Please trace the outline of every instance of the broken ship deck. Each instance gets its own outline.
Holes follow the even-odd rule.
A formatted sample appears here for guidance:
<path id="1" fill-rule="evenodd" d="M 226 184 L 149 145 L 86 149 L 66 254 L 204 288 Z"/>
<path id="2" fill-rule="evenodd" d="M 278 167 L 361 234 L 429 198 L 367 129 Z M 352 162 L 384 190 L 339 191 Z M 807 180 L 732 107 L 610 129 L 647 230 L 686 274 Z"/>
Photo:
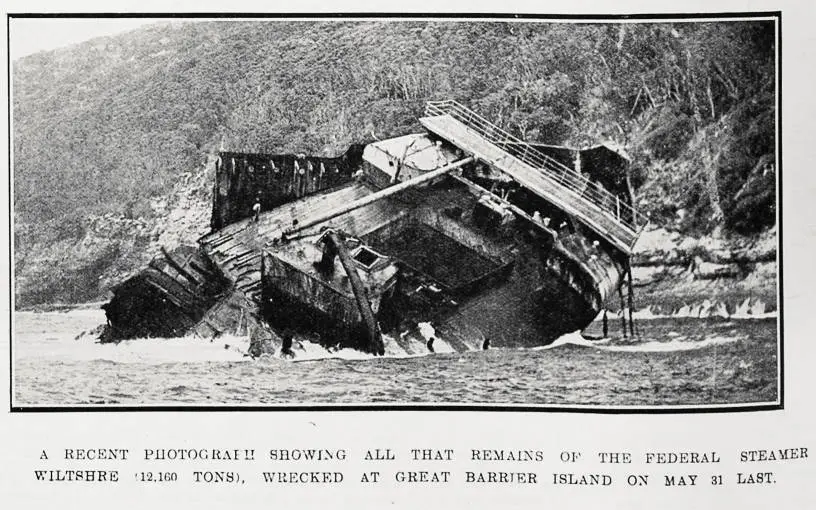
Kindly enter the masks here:
<path id="1" fill-rule="evenodd" d="M 574 308 L 587 299 L 584 283 L 565 276 L 565 282 L 541 280 L 550 265 L 568 276 L 570 260 L 574 261 L 572 269 L 596 272 L 602 279 L 610 277 L 608 261 L 587 261 L 589 265 L 566 255 L 581 247 L 576 239 L 565 237 L 557 244 L 562 256 L 548 257 L 546 243 L 519 246 L 506 236 L 495 235 L 493 239 L 482 236 L 480 248 L 485 256 L 495 262 L 495 270 L 517 264 L 507 282 L 493 287 L 475 281 L 457 309 L 434 324 L 451 351 L 478 350 L 486 337 L 495 345 L 518 345 L 522 338 L 538 343 L 547 335 L 548 321 L 555 320 L 569 308 Z M 262 213 L 257 222 L 250 218 L 239 221 L 200 239 L 202 250 L 233 284 L 235 292 L 247 303 L 247 313 L 256 317 L 261 314 L 262 278 L 262 253 L 275 253 L 277 240 L 296 222 L 302 223 L 377 191 L 366 182 L 353 182 L 340 188 L 306 197 Z M 471 210 L 476 202 L 474 193 L 455 179 L 445 177 L 434 185 L 381 200 L 309 228 L 288 242 L 287 251 L 301 243 L 312 243 L 325 228 L 340 230 L 360 239 L 377 249 L 383 249 L 383 241 L 376 238 L 390 226 L 402 228 L 411 216 L 418 225 L 447 232 L 446 237 L 468 236 L 472 227 L 446 218 L 442 210 Z M 403 332 L 392 335 L 395 341 L 404 352 L 411 354 L 423 349 L 424 343 Z M 554 313 L 540 315 L 540 301 L 530 297 L 546 292 L 563 302 L 563 308 L 557 304 L 544 305 Z M 597 289 L 590 292 L 591 311 L 584 305 L 581 320 L 586 320 L 587 313 L 595 313 L 598 302 Z M 450 290 L 450 283 L 432 275 L 431 279 Z M 236 316 L 233 309 L 223 314 L 228 317 Z M 563 328 L 553 328 L 555 334 L 561 334 Z M 564 250 L 564 244 L 571 245 L 572 251 Z M 422 245 L 421 250 L 434 248 Z"/>

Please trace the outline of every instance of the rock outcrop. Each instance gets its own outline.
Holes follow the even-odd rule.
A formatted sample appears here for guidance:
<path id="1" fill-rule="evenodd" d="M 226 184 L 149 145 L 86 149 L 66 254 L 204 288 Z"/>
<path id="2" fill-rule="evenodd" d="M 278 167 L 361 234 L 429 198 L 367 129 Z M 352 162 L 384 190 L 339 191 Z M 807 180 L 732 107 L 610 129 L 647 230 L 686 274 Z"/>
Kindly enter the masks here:
<path id="1" fill-rule="evenodd" d="M 775 227 L 753 238 L 738 237 L 728 238 L 714 235 L 700 238 L 687 237 L 658 227 L 644 233 L 637 245 L 632 262 L 637 309 L 648 309 L 655 313 L 688 316 L 708 316 L 758 315 L 777 310 L 777 237 Z"/>

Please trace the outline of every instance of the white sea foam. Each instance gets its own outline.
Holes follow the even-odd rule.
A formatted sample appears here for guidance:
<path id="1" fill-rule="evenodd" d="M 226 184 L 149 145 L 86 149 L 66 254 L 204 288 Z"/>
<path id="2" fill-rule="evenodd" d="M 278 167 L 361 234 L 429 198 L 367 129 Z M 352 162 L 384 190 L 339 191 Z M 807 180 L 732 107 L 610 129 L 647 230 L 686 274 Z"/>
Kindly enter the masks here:
<path id="1" fill-rule="evenodd" d="M 138 363 L 155 364 L 181 362 L 187 363 L 206 362 L 227 362 L 244 361 L 249 359 L 246 354 L 249 346 L 249 337 L 225 335 L 215 339 L 204 339 L 197 337 L 159 338 L 148 338 L 127 340 L 117 343 L 99 344 L 92 339 L 76 341 L 73 346 L 71 360 L 102 360 L 120 363 Z"/>
<path id="2" fill-rule="evenodd" d="M 424 343 L 412 337 L 403 338 L 402 342 L 408 342 L 411 354 L 392 337 L 388 335 L 382 335 L 385 348 L 385 354 L 381 356 L 363 352 L 349 348 L 345 348 L 337 350 L 329 350 L 319 344 L 306 341 L 300 343 L 303 347 L 300 351 L 295 347 L 295 357 L 291 360 L 297 362 L 327 360 L 351 360 L 356 361 L 382 359 L 402 359 L 428 356 L 438 353 L 451 353 L 456 351 L 446 342 L 442 338 L 436 337 L 433 345 L 435 352 L 431 354 Z"/>
<path id="3" fill-rule="evenodd" d="M 101 324 L 105 316 L 96 310 L 73 310 L 68 312 L 18 313 L 15 337 L 28 337 L 23 341 L 15 340 L 15 359 L 45 358 L 69 361 L 89 361 L 100 360 L 121 363 L 138 363 L 151 364 L 174 363 L 231 362 L 249 361 L 248 351 L 250 340 L 247 336 L 224 335 L 215 339 L 204 339 L 193 336 L 174 338 L 148 338 L 128 340 L 117 343 L 99 344 L 93 334 L 77 335 L 80 331 L 87 331 Z M 361 361 L 388 358 L 399 359 L 432 356 L 425 344 L 426 338 L 434 337 L 434 353 L 452 353 L 456 350 L 428 323 L 421 323 L 418 334 L 404 334 L 400 341 L 384 334 L 385 356 L 377 356 L 352 349 L 329 350 L 317 343 L 303 339 L 296 341 L 294 347 L 295 357 L 292 361 L 343 360 Z M 562 336 L 547 346 L 532 347 L 532 350 L 548 350 L 570 345 L 610 351 L 653 352 L 686 351 L 739 340 L 739 336 L 727 337 L 713 336 L 697 341 L 689 341 L 675 332 L 668 333 L 669 341 L 648 341 L 623 345 L 615 343 L 611 338 L 591 340 L 584 337 L 577 331 Z M 737 309 L 750 318 L 769 315 L 747 302 Z M 617 314 L 610 314 L 610 319 L 618 318 Z M 472 351 L 480 350 L 471 346 Z"/>
<path id="4" fill-rule="evenodd" d="M 658 341 L 650 340 L 639 342 L 623 344 L 614 344 L 611 338 L 596 340 L 584 338 L 578 331 L 561 336 L 549 345 L 530 348 L 536 351 L 553 349 L 569 345 L 592 348 L 605 351 L 622 352 L 666 352 L 687 351 L 704 348 L 714 345 L 730 343 L 745 339 L 741 336 L 719 336 L 713 335 L 701 340 L 688 340 L 674 332 L 673 339 L 666 341 Z"/>
<path id="5" fill-rule="evenodd" d="M 735 342 L 744 339 L 744 337 L 735 336 L 731 337 L 717 336 L 711 336 L 702 340 L 696 341 L 683 340 L 676 338 L 666 342 L 654 341 L 648 341 L 641 343 L 622 345 L 611 345 L 599 346 L 598 348 L 605 351 L 628 352 L 672 352 L 687 351 L 701 349 L 714 345 L 726 344 Z"/>
<path id="6" fill-rule="evenodd" d="M 104 313 L 100 310 L 77 309 L 66 312 L 17 312 L 15 327 L 15 359 L 44 358 L 68 361 L 109 361 L 119 363 L 141 363 L 154 364 L 179 362 L 238 361 L 249 359 L 245 356 L 249 346 L 249 337 L 225 335 L 213 340 L 191 336 L 172 338 L 142 338 L 104 344 L 98 342 L 95 334 L 89 332 L 104 323 Z"/>
<path id="7" fill-rule="evenodd" d="M 580 330 L 563 335 L 550 344 L 543 346 L 532 347 L 531 350 L 547 350 L 568 345 L 572 345 L 586 347 L 595 347 L 602 346 L 609 343 L 612 340 L 609 338 L 597 340 L 592 340 L 582 337 Z"/>
<path id="8" fill-rule="evenodd" d="M 686 304 L 668 314 L 655 312 L 656 307 L 650 305 L 633 313 L 634 318 L 640 320 L 668 319 L 673 318 L 707 318 L 742 319 L 765 319 L 776 318 L 778 315 L 777 311 L 767 311 L 766 303 L 758 299 L 747 298 L 738 305 L 734 313 L 729 313 L 726 304 L 720 301 L 714 301 L 707 299 L 699 303 L 691 304 Z M 608 320 L 620 319 L 620 312 L 607 311 Z M 602 309 L 594 320 L 601 321 L 604 313 Z M 623 312 L 628 319 L 629 314 L 628 308 L 624 308 Z"/>
<path id="9" fill-rule="evenodd" d="M 731 318 L 747 319 L 770 318 L 774 318 L 778 316 L 776 311 L 769 312 L 766 311 L 766 305 L 763 301 L 746 298 L 741 304 L 737 306 L 735 313 L 731 315 Z"/>

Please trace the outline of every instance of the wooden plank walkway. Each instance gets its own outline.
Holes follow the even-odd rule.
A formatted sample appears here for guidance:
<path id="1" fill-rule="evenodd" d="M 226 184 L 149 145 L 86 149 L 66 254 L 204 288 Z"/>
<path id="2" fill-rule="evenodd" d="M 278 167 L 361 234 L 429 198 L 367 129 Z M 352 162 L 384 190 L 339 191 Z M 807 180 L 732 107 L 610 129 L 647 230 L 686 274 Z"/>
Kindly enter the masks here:
<path id="1" fill-rule="evenodd" d="M 448 115 L 421 118 L 420 122 L 430 131 L 449 141 L 466 152 L 471 154 L 510 176 L 526 188 L 570 214 L 574 215 L 594 231 L 629 256 L 638 234 L 601 209 L 572 190 L 568 189 L 549 178 L 540 170 L 520 160 L 487 140 L 461 122 Z"/>

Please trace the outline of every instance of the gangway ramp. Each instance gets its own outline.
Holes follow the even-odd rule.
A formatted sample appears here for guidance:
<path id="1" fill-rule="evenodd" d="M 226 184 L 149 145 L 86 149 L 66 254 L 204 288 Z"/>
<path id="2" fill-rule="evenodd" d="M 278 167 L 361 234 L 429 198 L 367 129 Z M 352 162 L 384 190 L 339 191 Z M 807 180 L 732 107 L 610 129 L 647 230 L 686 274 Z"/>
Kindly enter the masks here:
<path id="1" fill-rule="evenodd" d="M 425 116 L 419 120 L 426 129 L 511 177 L 524 187 L 575 217 L 627 255 L 631 254 L 634 245 L 647 220 L 628 204 L 578 173 L 562 165 L 534 147 L 516 138 L 454 101 L 428 102 Z"/>

